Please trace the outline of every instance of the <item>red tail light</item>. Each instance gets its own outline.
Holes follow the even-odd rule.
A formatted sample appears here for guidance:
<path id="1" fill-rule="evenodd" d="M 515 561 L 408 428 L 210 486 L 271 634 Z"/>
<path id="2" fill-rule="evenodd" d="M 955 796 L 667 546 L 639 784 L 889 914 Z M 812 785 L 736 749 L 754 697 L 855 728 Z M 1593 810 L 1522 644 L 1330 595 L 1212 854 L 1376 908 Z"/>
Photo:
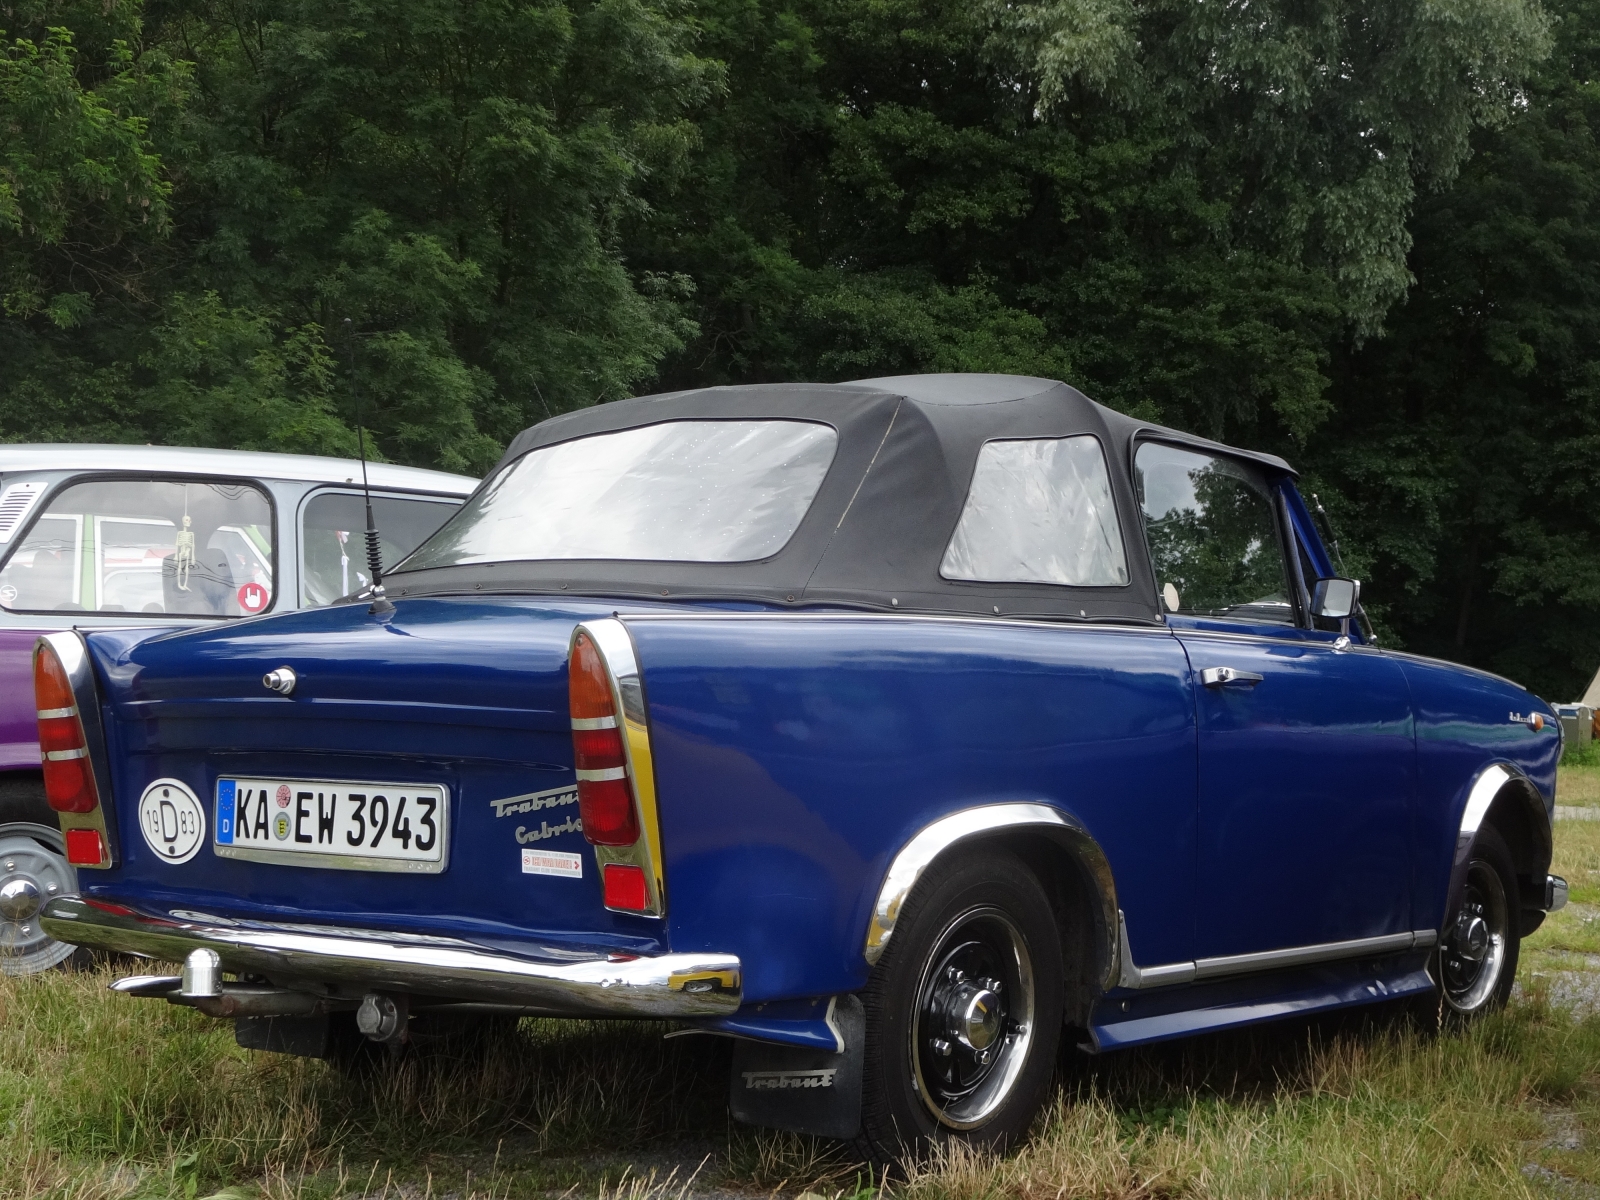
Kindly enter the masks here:
<path id="1" fill-rule="evenodd" d="M 53 810 L 66 813 L 89 813 L 96 809 L 100 802 L 88 756 L 87 741 L 68 675 L 55 651 L 47 645 L 40 645 L 35 654 L 34 667 L 36 699 L 44 781 L 47 799 Z M 97 847 L 94 863 L 101 862 Z"/>
<path id="2" fill-rule="evenodd" d="M 580 817 L 587 841 L 598 846 L 631 846 L 639 840 L 640 828 L 619 718 L 604 660 L 586 633 L 580 632 L 574 640 L 569 669 L 569 694 Z"/>

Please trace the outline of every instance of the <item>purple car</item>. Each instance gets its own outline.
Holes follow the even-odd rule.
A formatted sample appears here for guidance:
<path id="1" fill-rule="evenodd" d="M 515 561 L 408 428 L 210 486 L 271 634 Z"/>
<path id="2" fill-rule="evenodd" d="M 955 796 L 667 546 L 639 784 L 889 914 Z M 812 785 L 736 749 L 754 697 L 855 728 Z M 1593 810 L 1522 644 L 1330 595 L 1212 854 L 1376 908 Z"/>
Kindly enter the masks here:
<path id="1" fill-rule="evenodd" d="M 39 636 L 69 628 L 222 623 L 271 612 L 318 607 L 366 586 L 361 464 L 349 460 L 297 455 L 143 446 L 54 444 L 0 446 L 0 972 L 30 974 L 66 961 L 75 949 L 44 934 L 35 914 L 49 897 L 77 890 L 56 817 L 45 802 L 32 678 L 32 653 Z M 367 468 L 386 566 L 394 564 L 435 531 L 477 485 L 466 476 L 374 463 Z"/>

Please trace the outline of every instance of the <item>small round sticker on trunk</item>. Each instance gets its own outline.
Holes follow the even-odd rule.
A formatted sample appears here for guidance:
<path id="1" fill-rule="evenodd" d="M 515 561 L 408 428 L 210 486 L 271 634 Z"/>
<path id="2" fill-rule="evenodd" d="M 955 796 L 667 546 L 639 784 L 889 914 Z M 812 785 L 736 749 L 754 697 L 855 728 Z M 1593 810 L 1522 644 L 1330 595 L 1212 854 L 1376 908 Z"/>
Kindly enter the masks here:
<path id="1" fill-rule="evenodd" d="M 189 861 L 197 853 L 204 836 L 206 824 L 204 810 L 194 793 L 183 782 L 165 777 L 150 784 L 141 796 L 138 812 L 140 829 L 146 843 L 162 861 L 175 865 Z"/>

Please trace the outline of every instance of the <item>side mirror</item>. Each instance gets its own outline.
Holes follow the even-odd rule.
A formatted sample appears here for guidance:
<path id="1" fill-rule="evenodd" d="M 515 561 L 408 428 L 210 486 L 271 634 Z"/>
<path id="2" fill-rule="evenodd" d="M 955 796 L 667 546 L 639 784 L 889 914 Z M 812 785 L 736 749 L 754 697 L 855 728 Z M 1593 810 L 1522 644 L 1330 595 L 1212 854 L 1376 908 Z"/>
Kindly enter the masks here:
<path id="1" fill-rule="evenodd" d="M 1316 581 L 1312 599 L 1312 611 L 1315 616 L 1333 619 L 1346 619 L 1352 616 L 1359 600 L 1360 586 L 1359 581 L 1340 578 L 1327 578 Z"/>

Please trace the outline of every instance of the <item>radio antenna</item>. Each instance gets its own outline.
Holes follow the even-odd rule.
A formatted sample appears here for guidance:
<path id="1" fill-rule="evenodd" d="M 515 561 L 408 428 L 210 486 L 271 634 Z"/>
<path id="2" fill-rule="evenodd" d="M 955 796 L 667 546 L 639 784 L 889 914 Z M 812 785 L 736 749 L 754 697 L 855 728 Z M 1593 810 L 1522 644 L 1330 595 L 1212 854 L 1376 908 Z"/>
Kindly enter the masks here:
<path id="1" fill-rule="evenodd" d="M 1337 537 L 1330 517 L 1316 493 L 1312 492 L 1311 498 L 1315 506 L 1315 510 L 1320 517 L 1329 537 L 1330 547 L 1337 562 L 1338 567 L 1341 572 L 1346 570 L 1338 543 Z"/>
<path id="2" fill-rule="evenodd" d="M 382 581 L 381 541 L 373 512 L 364 441 L 364 428 L 359 388 L 357 382 L 353 349 L 355 336 L 351 317 L 344 319 L 346 335 L 347 361 L 352 395 L 355 401 L 359 452 L 362 474 L 366 524 L 365 537 L 367 563 L 372 583 L 370 591 L 372 602 L 368 612 L 375 615 L 395 612 L 394 604 L 387 599 Z"/>

